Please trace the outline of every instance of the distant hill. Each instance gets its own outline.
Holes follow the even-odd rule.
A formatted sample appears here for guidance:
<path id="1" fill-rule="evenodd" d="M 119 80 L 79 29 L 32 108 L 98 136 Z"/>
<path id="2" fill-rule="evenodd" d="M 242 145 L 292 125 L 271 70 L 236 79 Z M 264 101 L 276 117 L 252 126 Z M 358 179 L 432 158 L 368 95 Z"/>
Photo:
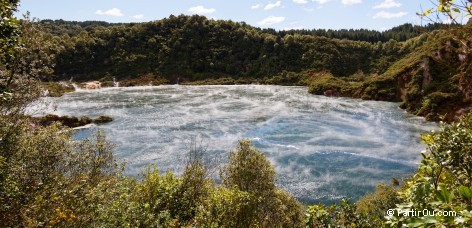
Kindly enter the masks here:
<path id="1" fill-rule="evenodd" d="M 430 120 L 455 121 L 468 112 L 472 107 L 472 24 L 467 26 L 437 31 L 407 41 L 421 43 L 408 54 L 394 63 L 382 74 L 377 76 L 371 75 L 360 80 L 355 76 L 341 78 L 325 74 L 315 78 L 311 83 L 310 92 L 318 94 L 322 94 L 328 91 L 344 96 L 349 96 L 367 99 L 394 101 L 402 102 L 401 107 L 416 115 L 423 116 Z"/>
<path id="2" fill-rule="evenodd" d="M 305 35 L 322 36 L 330 38 L 341 39 L 345 39 L 357 41 L 366 41 L 371 43 L 382 42 L 386 42 L 390 40 L 395 40 L 401 42 L 418 36 L 424 33 L 440 29 L 444 27 L 444 25 L 439 23 L 433 24 L 429 24 L 425 26 L 418 26 L 407 23 L 406 24 L 400 25 L 384 31 L 380 31 L 364 29 L 347 29 L 335 30 L 329 29 L 297 30 L 281 31 L 274 33 L 282 36 L 286 34 L 298 34 Z"/>
<path id="3" fill-rule="evenodd" d="M 386 42 L 392 39 L 401 42 L 418 36 L 424 33 L 444 28 L 444 24 L 436 23 L 423 26 L 414 25 L 410 23 L 406 23 L 384 31 L 371 30 L 367 29 L 341 29 L 337 30 L 329 29 L 302 29 L 282 30 L 278 31 L 274 29 L 266 29 L 254 28 L 266 33 L 282 37 L 289 34 L 293 35 L 297 34 L 302 35 L 323 36 L 329 38 L 353 40 L 354 41 L 365 41 L 373 43 L 380 42 Z M 47 31 L 56 35 L 62 35 L 66 34 L 71 35 L 77 35 L 83 30 L 91 31 L 95 27 L 106 27 L 141 24 L 139 23 L 112 23 L 101 21 L 76 21 L 54 20 L 47 19 L 39 21 Z M 243 21 L 240 23 L 246 25 Z"/>
<path id="4" fill-rule="evenodd" d="M 113 24 L 102 22 L 75 22 L 43 20 L 41 23 L 45 31 L 60 39 L 62 47 L 57 59 L 55 74 L 57 79 L 92 80 L 110 76 L 122 80 L 151 74 L 165 79 L 172 83 L 208 79 L 229 78 L 259 80 L 267 77 L 271 77 L 285 71 L 298 72 L 308 69 L 329 71 L 336 75 L 343 76 L 351 75 L 360 71 L 367 74 L 384 72 L 391 63 L 408 53 L 410 48 L 393 39 L 383 42 L 367 42 L 354 39 L 373 37 L 380 34 L 379 39 L 386 39 L 390 36 L 402 39 L 403 35 L 410 37 L 419 34 L 419 30 L 409 24 L 381 33 L 366 30 L 338 31 L 326 31 L 324 35 L 315 34 L 321 31 L 278 31 L 262 30 L 243 23 L 210 20 L 201 16 L 189 16 L 179 15 L 148 23 Z M 331 35 L 342 39 L 326 37 Z M 408 29 L 411 33 L 404 33 Z"/>

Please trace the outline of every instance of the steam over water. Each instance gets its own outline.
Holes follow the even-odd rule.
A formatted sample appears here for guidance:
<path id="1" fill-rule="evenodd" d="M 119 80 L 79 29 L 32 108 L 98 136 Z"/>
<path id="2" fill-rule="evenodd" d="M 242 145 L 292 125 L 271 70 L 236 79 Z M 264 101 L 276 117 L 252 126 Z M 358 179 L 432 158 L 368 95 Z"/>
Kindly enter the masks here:
<path id="1" fill-rule="evenodd" d="M 401 178 L 413 173 L 420 159 L 420 151 L 425 148 L 420 142 L 420 133 L 434 129 L 436 124 L 426 122 L 420 118 L 409 115 L 399 108 L 397 103 L 379 102 L 342 98 L 331 98 L 307 94 L 305 87 L 249 86 L 174 86 L 115 88 L 75 92 L 53 100 L 57 108 L 55 114 L 94 117 L 105 115 L 113 117 L 114 121 L 99 127 L 114 144 L 117 157 L 123 159 L 127 165 L 126 174 L 137 176 L 145 165 L 154 164 L 162 171 L 181 172 L 188 151 L 192 142 L 206 149 L 206 158 L 218 158 L 219 164 L 227 163 L 227 153 L 234 148 L 239 139 L 248 138 L 263 152 L 275 167 L 278 174 L 278 184 L 292 193 L 299 199 L 306 202 L 338 200 L 343 197 L 354 199 L 372 190 L 378 182 L 388 182 L 392 177 Z M 89 134 L 91 130 L 81 130 L 75 135 L 79 138 Z"/>

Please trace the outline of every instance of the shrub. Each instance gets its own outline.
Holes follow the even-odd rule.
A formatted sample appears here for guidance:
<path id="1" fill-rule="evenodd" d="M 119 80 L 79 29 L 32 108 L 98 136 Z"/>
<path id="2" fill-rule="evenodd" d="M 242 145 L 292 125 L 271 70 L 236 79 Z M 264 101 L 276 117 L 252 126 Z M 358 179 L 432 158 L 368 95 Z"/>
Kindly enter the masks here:
<path id="1" fill-rule="evenodd" d="M 377 186 L 375 192 L 364 196 L 355 203 L 357 207 L 356 212 L 364 216 L 370 227 L 381 227 L 386 221 L 385 217 L 387 210 L 395 208 L 397 204 L 401 203 L 401 200 L 399 196 L 396 188 L 389 186 L 382 183 Z"/>
<path id="2" fill-rule="evenodd" d="M 438 132 L 432 132 L 427 135 L 423 135 L 423 140 L 427 145 L 427 150 L 422 153 L 423 159 L 416 173 L 407 184 L 406 188 L 400 192 L 402 199 L 405 203 L 398 205 L 396 215 L 389 218 L 388 223 L 393 226 L 399 226 L 403 224 L 410 224 L 414 226 L 451 226 L 466 227 L 472 225 L 472 124 L 472 114 L 467 114 L 460 122 L 449 125 L 443 125 Z M 434 211 L 454 211 L 457 216 L 432 216 L 421 214 L 417 217 L 409 216 L 403 216 L 401 212 L 412 210 L 420 211 L 427 210 L 431 213 Z"/>
<path id="3" fill-rule="evenodd" d="M 308 92 L 314 94 L 321 95 L 325 93 L 326 91 L 331 90 L 337 92 L 335 93 L 339 93 L 343 87 L 347 86 L 348 83 L 341 79 L 333 76 L 332 74 L 324 72 L 319 72 L 316 76 L 312 78 L 311 83 L 310 81 Z"/>
<path id="4" fill-rule="evenodd" d="M 224 186 L 231 189 L 248 193 L 250 197 L 248 208 L 240 216 L 233 218 L 237 221 L 242 221 L 251 222 L 251 225 L 266 227 L 297 227 L 302 225 L 302 213 L 300 204 L 294 198 L 283 191 L 278 189 L 275 185 L 276 174 L 269 161 L 265 158 L 264 154 L 252 146 L 250 140 L 241 140 L 234 151 L 230 152 L 229 157 L 229 164 L 222 169 L 221 176 Z"/>
<path id="5" fill-rule="evenodd" d="M 313 228 L 318 227 L 372 227 L 366 222 L 364 217 L 360 214 L 356 213 L 356 207 L 353 203 L 346 199 L 342 199 L 339 204 L 335 204 L 328 206 L 321 204 L 309 206 L 306 213 L 305 223 L 307 227 Z"/>

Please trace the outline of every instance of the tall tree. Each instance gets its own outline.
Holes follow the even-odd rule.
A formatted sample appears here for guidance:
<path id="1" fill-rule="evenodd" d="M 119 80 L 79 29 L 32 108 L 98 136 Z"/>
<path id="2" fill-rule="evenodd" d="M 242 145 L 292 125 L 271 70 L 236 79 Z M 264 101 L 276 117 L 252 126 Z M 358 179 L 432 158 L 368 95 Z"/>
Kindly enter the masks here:
<path id="1" fill-rule="evenodd" d="M 4 93 L 6 89 L 11 82 L 11 74 L 7 74 L 11 69 L 10 63 L 14 57 L 15 49 L 19 48 L 18 47 L 19 31 L 19 23 L 17 19 L 13 15 L 17 8 L 19 0 L 0 0 L 0 66 L 0 97 L 6 96 L 2 93 Z"/>
<path id="2" fill-rule="evenodd" d="M 229 163 L 222 171 L 222 176 L 223 184 L 228 188 L 248 193 L 251 197 L 249 208 L 245 213 L 238 214 L 239 218 L 234 218 L 239 221 L 250 223 L 242 225 L 242 227 L 248 226 L 263 227 L 299 227 L 302 221 L 302 213 L 300 209 L 300 205 L 293 197 L 282 190 L 278 190 L 275 184 L 276 174 L 270 163 L 261 151 L 252 146 L 250 140 L 241 140 L 234 151 L 230 152 L 229 159 Z"/>

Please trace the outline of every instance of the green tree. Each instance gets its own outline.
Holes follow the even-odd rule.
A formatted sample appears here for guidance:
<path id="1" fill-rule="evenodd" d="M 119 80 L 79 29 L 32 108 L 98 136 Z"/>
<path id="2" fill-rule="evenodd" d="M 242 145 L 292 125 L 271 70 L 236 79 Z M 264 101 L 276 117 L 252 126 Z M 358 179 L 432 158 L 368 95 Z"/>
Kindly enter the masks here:
<path id="1" fill-rule="evenodd" d="M 5 65 L 2 67 L 8 67 L 9 62 L 14 58 L 15 51 L 18 47 L 19 29 L 19 24 L 17 19 L 13 15 L 16 10 L 18 6 L 19 0 L 1 0 L 0 3 L 0 64 Z M 7 82 L 2 82 L 1 87 L 0 93 L 3 92 L 4 87 Z"/>
<path id="2" fill-rule="evenodd" d="M 247 209 L 234 220 L 241 221 L 240 226 L 244 227 L 251 226 L 274 227 L 297 227 L 302 225 L 302 219 L 301 205 L 291 196 L 286 193 L 282 190 L 278 190 L 275 184 L 276 174 L 273 168 L 262 152 L 253 147 L 249 140 L 240 140 L 235 150 L 230 152 L 229 157 L 229 163 L 222 170 L 221 176 L 223 183 L 227 188 L 242 192 L 247 192 L 250 196 L 250 202 Z"/>
<path id="3" fill-rule="evenodd" d="M 342 199 L 339 203 L 328 206 L 321 204 L 310 206 L 308 207 L 306 212 L 305 223 L 306 227 L 312 228 L 321 227 L 379 227 L 378 224 L 370 222 L 366 220 L 366 216 L 363 214 L 356 213 L 356 205 L 350 201 L 346 199 Z"/>
<path id="4" fill-rule="evenodd" d="M 229 155 L 229 163 L 222 171 L 222 179 L 225 186 L 229 188 L 236 188 L 236 189 L 260 196 L 274 191 L 276 187 L 275 182 L 276 174 L 269 161 L 265 158 L 264 154 L 252 146 L 250 140 L 240 140 L 235 150 L 231 151 Z"/>
<path id="5" fill-rule="evenodd" d="M 51 73 L 54 52 L 57 47 L 54 39 L 49 35 L 43 32 L 39 25 L 27 16 L 21 23 L 12 16 L 18 5 L 18 1 L 1 1 L 0 46 L 0 184 L 0 225 L 7 227 L 23 226 L 27 227 L 48 226 L 73 226 L 90 225 L 90 221 L 94 219 L 94 210 L 89 208 L 90 202 L 88 197 L 91 190 L 95 188 L 98 184 L 118 175 L 116 164 L 112 156 L 110 146 L 104 139 L 103 135 L 98 134 L 97 138 L 80 142 L 72 142 L 70 130 L 56 124 L 46 127 L 36 126 L 25 113 L 26 107 L 41 97 L 43 90 L 40 83 L 40 79 L 46 79 Z"/>
<path id="6" fill-rule="evenodd" d="M 18 31 L 10 33 L 10 36 L 17 36 L 18 33 L 22 36 L 13 38 L 17 41 L 16 46 L 12 44 L 9 50 L 2 50 L 1 54 L 10 56 L 0 63 L 0 156 L 6 163 L 10 163 L 10 157 L 14 155 L 19 148 L 20 144 L 17 141 L 29 119 L 24 116 L 27 106 L 42 96 L 43 90 L 40 82 L 40 78 L 44 78 L 51 74 L 52 61 L 51 57 L 53 46 L 47 39 L 51 38 L 41 31 L 37 24 L 32 21 L 28 17 L 19 24 Z M 8 9 L 13 10 L 12 5 L 5 5 Z"/>
<path id="7" fill-rule="evenodd" d="M 404 203 L 397 206 L 397 214 L 389 219 L 389 224 L 393 226 L 399 226 L 403 224 L 408 224 L 416 226 L 446 226 L 469 227 L 472 225 L 472 149 L 471 145 L 472 139 L 472 114 L 468 114 L 462 118 L 459 122 L 448 125 L 443 125 L 440 130 L 423 136 L 423 140 L 427 145 L 427 150 L 422 153 L 424 157 L 417 171 L 400 194 Z M 433 216 L 425 215 L 416 217 L 408 216 L 402 216 L 402 212 L 409 210 L 448 211 L 454 211 L 457 216 Z"/>
<path id="8" fill-rule="evenodd" d="M 388 210 L 396 207 L 396 205 L 402 202 L 400 197 L 398 193 L 398 189 L 393 186 L 389 186 L 385 184 L 381 183 L 376 186 L 375 192 L 368 194 L 364 196 L 356 202 L 356 212 L 365 218 L 366 223 L 370 227 L 382 227 L 386 221 L 385 217 Z"/>

